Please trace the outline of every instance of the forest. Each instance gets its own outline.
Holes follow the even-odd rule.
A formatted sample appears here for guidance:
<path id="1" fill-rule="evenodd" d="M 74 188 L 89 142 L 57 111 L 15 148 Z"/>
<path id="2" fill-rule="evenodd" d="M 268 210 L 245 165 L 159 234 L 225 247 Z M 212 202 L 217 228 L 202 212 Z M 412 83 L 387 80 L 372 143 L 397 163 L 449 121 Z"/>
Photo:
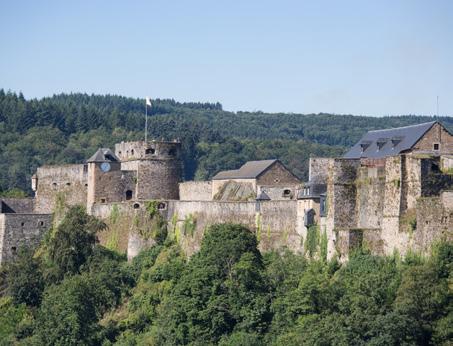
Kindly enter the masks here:
<path id="1" fill-rule="evenodd" d="M 106 223 L 87 214 L 83 207 L 75 206 L 66 211 L 64 218 L 47 232 L 37 249 L 18 248 L 17 260 L 0 267 L 0 345 L 244 345 L 451 345 L 453 341 L 453 243 L 436 242 L 429 257 L 411 252 L 403 258 L 398 253 L 385 257 L 374 256 L 364 247 L 352 252 L 347 263 L 340 264 L 336 259 L 328 260 L 323 252 L 307 257 L 287 251 L 260 253 L 255 233 L 238 224 L 215 224 L 207 229 L 199 252 L 188 259 L 182 252 L 174 235 L 165 233 L 156 238 L 157 243 L 128 262 L 125 256 L 100 245 L 97 236 L 106 230 Z M 327 114 L 274 114 L 224 111 L 220 103 L 183 103 L 172 100 L 153 100 L 153 106 L 149 111 L 149 133 L 151 138 L 180 139 L 183 145 L 184 179 L 207 179 L 220 170 L 236 168 L 248 160 L 278 158 L 303 179 L 307 178 L 307 161 L 310 156 L 339 156 L 368 130 L 432 121 L 433 117 L 417 116 L 374 117 Z M 113 147 L 115 142 L 143 139 L 144 100 L 112 95 L 62 94 L 46 98 L 28 100 L 20 93 L 0 90 L 0 196 L 31 196 L 30 177 L 43 164 L 81 163 L 100 147 Z M 452 118 L 437 118 L 448 128 L 453 129 Z"/>
<path id="2" fill-rule="evenodd" d="M 86 214 L 83 208 L 75 206 L 69 209 L 61 223 L 49 231 L 37 251 L 21 249 L 17 260 L 0 269 L 0 345 L 239 345 L 450 345 L 453 341 L 453 243 L 437 242 L 428 258 L 412 252 L 403 259 L 396 253 L 388 257 L 373 256 L 365 249 L 356 249 L 345 264 L 318 256 L 310 260 L 290 252 L 260 253 L 255 235 L 241 225 L 221 224 L 210 226 L 202 242 L 200 251 L 189 259 L 185 257 L 172 236 L 160 237 L 158 243 L 129 262 L 122 256 L 101 246 L 95 239 L 106 228 L 104 223 Z"/>
<path id="3" fill-rule="evenodd" d="M 180 139 L 183 146 L 184 180 L 207 179 L 221 170 L 237 168 L 249 160 L 278 158 L 303 180 L 307 178 L 307 161 L 310 156 L 339 156 L 368 130 L 407 125 L 434 120 L 431 116 L 413 116 L 374 117 L 330 114 L 299 114 L 225 111 L 220 103 L 209 103 L 182 102 L 155 99 L 149 111 L 148 131 L 152 139 Z M 38 99 L 26 99 L 22 94 L 0 89 L 0 196 L 18 196 L 31 195 L 30 178 L 39 166 L 47 164 L 81 163 L 101 147 L 113 147 L 115 142 L 144 139 L 145 100 L 112 95 L 64 94 Z M 448 128 L 453 129 L 453 117 L 438 118 Z"/>

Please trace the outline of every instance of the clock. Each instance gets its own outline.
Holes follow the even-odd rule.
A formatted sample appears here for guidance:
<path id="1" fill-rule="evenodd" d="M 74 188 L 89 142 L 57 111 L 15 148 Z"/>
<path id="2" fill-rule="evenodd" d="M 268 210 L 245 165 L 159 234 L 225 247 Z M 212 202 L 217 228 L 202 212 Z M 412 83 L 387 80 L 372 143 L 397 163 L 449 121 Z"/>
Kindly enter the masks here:
<path id="1" fill-rule="evenodd" d="M 108 162 L 103 162 L 100 167 L 100 168 L 103 172 L 107 172 L 110 171 L 111 166 L 110 165 Z"/>

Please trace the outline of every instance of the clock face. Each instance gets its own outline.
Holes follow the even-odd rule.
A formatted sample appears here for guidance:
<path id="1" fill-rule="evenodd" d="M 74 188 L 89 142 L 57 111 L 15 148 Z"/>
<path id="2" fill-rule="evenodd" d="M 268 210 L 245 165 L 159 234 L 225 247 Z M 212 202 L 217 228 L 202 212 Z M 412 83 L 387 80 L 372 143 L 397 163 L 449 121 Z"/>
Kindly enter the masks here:
<path id="1" fill-rule="evenodd" d="M 109 171 L 111 167 L 109 163 L 107 162 L 103 162 L 105 163 L 102 163 L 100 167 L 103 172 L 107 172 Z"/>

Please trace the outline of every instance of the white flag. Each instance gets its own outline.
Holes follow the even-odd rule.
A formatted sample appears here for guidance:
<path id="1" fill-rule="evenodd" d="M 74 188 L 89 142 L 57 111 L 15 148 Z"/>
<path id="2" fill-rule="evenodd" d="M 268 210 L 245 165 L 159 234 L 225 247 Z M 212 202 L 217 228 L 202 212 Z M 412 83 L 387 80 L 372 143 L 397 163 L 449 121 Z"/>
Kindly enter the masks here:
<path id="1" fill-rule="evenodd" d="M 146 106 L 152 107 L 150 106 L 152 106 L 151 101 L 152 100 L 148 97 L 146 97 Z"/>

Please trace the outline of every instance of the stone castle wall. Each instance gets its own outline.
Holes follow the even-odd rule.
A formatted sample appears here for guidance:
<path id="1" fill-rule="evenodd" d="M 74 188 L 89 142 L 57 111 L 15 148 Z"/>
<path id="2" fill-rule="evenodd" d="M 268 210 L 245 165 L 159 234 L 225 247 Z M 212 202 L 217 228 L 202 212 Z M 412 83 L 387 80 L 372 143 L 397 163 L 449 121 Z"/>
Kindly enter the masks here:
<path id="1" fill-rule="evenodd" d="M 60 200 L 64 200 L 67 204 L 72 205 L 79 204 L 86 205 L 87 199 L 87 187 L 88 183 L 87 174 L 87 165 L 81 164 L 69 165 L 49 166 L 39 167 L 36 174 L 37 182 L 37 189 L 35 195 L 35 213 L 50 213 L 54 210 L 56 205 Z"/>
<path id="2" fill-rule="evenodd" d="M 297 201 L 265 201 L 260 203 L 260 211 L 256 212 L 256 202 L 228 202 L 206 201 L 169 201 L 167 213 L 170 230 L 177 233 L 179 241 L 186 254 L 191 255 L 199 249 L 206 227 L 213 224 L 226 222 L 243 224 L 256 234 L 259 241 L 259 248 L 264 251 L 277 250 L 286 247 L 297 252 L 303 251 L 301 237 L 297 230 Z"/>
<path id="3" fill-rule="evenodd" d="M 189 256 L 198 251 L 206 228 L 210 225 L 217 223 L 227 222 L 243 224 L 258 236 L 260 250 L 264 251 L 277 250 L 285 247 L 296 252 L 303 252 L 302 232 L 298 227 L 303 224 L 303 219 L 300 223 L 297 201 L 265 201 L 260 203 L 259 213 L 255 202 L 231 202 L 163 200 L 163 209 L 159 211 L 167 223 L 167 229 L 171 236 L 179 242 L 184 252 Z M 154 240 L 142 238 L 140 230 L 150 228 L 149 214 L 146 208 L 146 202 L 124 202 L 109 204 L 94 204 L 91 209 L 91 214 L 104 220 L 108 226 L 108 230 L 99 234 L 101 243 L 123 253 L 127 252 L 129 258 L 137 254 L 141 250 L 153 244 Z"/>
<path id="4" fill-rule="evenodd" d="M 212 185 L 211 181 L 190 181 L 184 182 L 179 184 L 179 199 L 182 200 L 194 201 L 199 200 L 203 200 L 205 201 L 212 200 Z"/>
<path id="5" fill-rule="evenodd" d="M 52 217 L 50 214 L 13 214 L 0 214 L 0 263 L 8 262 L 13 259 L 22 246 L 35 247 L 39 244 L 45 232 L 51 227 Z"/>
<path id="6" fill-rule="evenodd" d="M 309 181 L 316 184 L 325 184 L 328 178 L 328 170 L 327 168 L 331 159 L 332 158 L 326 158 L 310 157 L 309 160 Z"/>
<path id="7" fill-rule="evenodd" d="M 137 199 L 141 200 L 162 199 L 179 199 L 179 184 L 181 180 L 182 172 L 181 161 L 173 159 L 162 160 L 141 160 L 138 165 L 137 188 Z"/>
<path id="8" fill-rule="evenodd" d="M 93 203 L 111 203 L 126 200 L 126 194 L 129 190 L 131 194 L 131 199 L 135 197 L 136 193 L 136 173 L 132 171 L 120 171 L 120 163 L 115 163 L 111 162 L 111 170 L 107 172 L 101 171 L 99 163 L 89 163 L 89 180 L 88 203 L 88 210 Z"/>
<path id="9" fill-rule="evenodd" d="M 115 154 L 121 161 L 136 160 L 140 159 L 167 158 L 174 158 L 178 159 L 180 156 L 181 147 L 181 143 L 176 141 L 151 141 L 147 142 L 141 141 L 136 141 L 134 142 L 123 142 L 115 144 Z"/>

